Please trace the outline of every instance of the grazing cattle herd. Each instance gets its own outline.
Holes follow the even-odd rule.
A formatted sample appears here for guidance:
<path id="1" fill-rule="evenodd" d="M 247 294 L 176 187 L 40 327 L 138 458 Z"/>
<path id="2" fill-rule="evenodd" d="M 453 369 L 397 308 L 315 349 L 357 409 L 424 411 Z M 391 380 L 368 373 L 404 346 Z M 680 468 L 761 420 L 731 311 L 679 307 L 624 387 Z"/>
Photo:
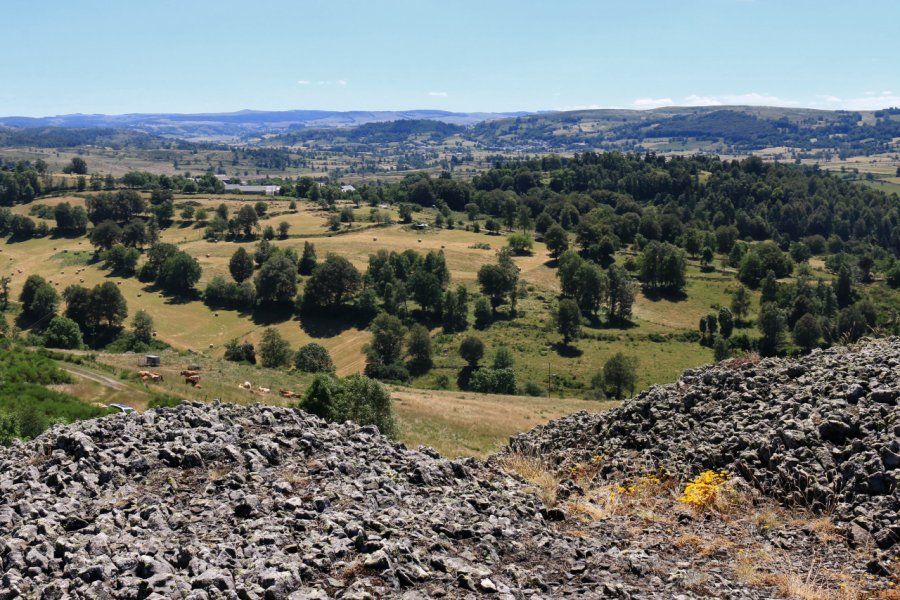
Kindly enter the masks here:
<path id="1" fill-rule="evenodd" d="M 163 378 L 161 374 L 143 370 L 139 372 L 139 376 L 143 383 L 148 383 L 146 382 L 151 381 L 154 383 L 159 383 L 163 381 Z"/>
<path id="2" fill-rule="evenodd" d="M 191 369 L 180 370 L 179 375 L 184 378 L 185 385 L 190 385 L 196 389 L 202 389 L 200 382 L 201 375 L 196 365 L 191 365 Z M 251 394 L 258 394 L 263 395 L 270 394 L 272 390 L 270 388 L 259 385 L 254 386 L 250 381 L 245 381 L 237 386 Z M 155 372 L 144 370 L 139 370 L 138 374 L 142 382 L 146 385 L 149 383 L 160 383 L 164 381 L 163 376 Z M 301 395 L 291 390 L 280 388 L 279 393 L 282 398 L 289 399 L 296 399 L 301 397 Z"/>

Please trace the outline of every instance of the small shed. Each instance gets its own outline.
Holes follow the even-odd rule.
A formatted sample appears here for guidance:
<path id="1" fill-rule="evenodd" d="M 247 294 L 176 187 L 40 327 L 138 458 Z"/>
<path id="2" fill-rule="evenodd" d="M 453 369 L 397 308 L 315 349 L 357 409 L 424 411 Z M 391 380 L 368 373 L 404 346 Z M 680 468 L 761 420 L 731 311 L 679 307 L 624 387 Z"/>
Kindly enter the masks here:
<path id="1" fill-rule="evenodd" d="M 412 225 L 413 229 L 418 230 L 423 230 L 428 228 L 429 227 L 427 223 L 422 222 L 418 222 Z"/>
<path id="2" fill-rule="evenodd" d="M 159 355 L 146 355 L 144 358 L 144 366 L 152 367 L 156 367 L 160 366 L 161 361 Z"/>

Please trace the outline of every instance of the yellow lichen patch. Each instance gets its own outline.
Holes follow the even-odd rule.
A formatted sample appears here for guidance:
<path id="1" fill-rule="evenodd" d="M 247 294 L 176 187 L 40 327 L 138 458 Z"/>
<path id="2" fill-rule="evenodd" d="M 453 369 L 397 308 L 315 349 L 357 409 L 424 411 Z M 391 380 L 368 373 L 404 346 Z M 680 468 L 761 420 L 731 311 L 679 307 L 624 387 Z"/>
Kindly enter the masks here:
<path id="1" fill-rule="evenodd" d="M 705 510 L 713 507 L 721 497 L 729 491 L 728 483 L 730 478 L 726 471 L 718 471 L 706 470 L 699 475 L 686 486 L 679 501 L 697 510 Z"/>

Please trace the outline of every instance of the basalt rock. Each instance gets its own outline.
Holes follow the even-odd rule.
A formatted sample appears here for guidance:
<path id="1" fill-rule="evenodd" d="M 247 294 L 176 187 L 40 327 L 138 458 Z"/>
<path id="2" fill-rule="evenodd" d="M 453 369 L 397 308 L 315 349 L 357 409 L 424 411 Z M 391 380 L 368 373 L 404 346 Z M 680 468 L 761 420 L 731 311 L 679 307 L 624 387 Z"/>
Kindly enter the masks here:
<path id="1" fill-rule="evenodd" d="M 900 541 L 900 337 L 814 352 L 800 359 L 766 359 L 755 363 L 735 360 L 687 371 L 675 384 L 652 387 L 613 410 L 600 414 L 577 413 L 512 437 L 506 451 L 535 456 L 558 469 L 589 461 L 592 456 L 603 455 L 603 474 L 610 476 L 642 470 L 664 470 L 684 480 L 702 471 L 724 469 L 744 478 L 759 490 L 785 504 L 797 504 L 829 514 L 849 532 L 851 523 L 866 530 L 882 548 L 889 548 Z"/>
<path id="2" fill-rule="evenodd" d="M 31 442 L 0 450 L 0 598 L 170 598 L 215 599 L 495 598 L 507 600 L 555 598 L 774 598 L 778 590 L 738 580 L 728 557 L 701 556 L 672 541 L 677 532 L 713 539 L 735 534 L 723 520 L 696 518 L 687 509 L 661 523 L 647 523 L 642 515 L 615 515 L 603 520 L 586 520 L 569 509 L 582 490 L 565 481 L 558 487 L 559 505 L 545 506 L 529 483 L 502 468 L 500 461 L 447 460 L 429 448 L 408 449 L 381 436 L 374 427 L 327 423 L 293 408 L 187 403 L 175 407 L 57 426 Z M 736 369 L 720 366 L 690 371 L 674 386 L 654 388 L 607 416 L 575 415 L 513 439 L 512 449 L 545 457 L 555 465 L 575 463 L 599 451 L 607 453 L 609 473 L 655 464 L 688 474 L 704 468 L 729 468 L 742 473 L 759 488 L 804 502 L 836 507 L 858 544 L 891 545 L 897 534 L 897 340 L 817 354 L 800 362 L 769 361 Z M 842 568 L 848 548 L 819 549 L 811 532 L 787 524 L 766 537 L 736 542 L 786 548 L 798 562 L 814 555 L 816 568 Z M 855 578 L 891 565 L 880 557 L 877 563 L 860 562 Z M 807 572 L 810 564 L 797 562 L 796 571 Z"/>

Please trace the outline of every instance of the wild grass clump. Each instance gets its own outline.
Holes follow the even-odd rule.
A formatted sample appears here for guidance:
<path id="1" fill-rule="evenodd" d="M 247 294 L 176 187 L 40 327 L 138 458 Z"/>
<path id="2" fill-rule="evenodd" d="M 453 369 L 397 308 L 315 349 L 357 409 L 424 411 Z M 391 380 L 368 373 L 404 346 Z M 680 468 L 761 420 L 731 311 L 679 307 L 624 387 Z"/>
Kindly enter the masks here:
<path id="1" fill-rule="evenodd" d="M 148 408 L 169 408 L 177 406 L 183 402 L 183 399 L 175 396 L 164 394 L 156 394 L 148 401 Z"/>
<path id="2" fill-rule="evenodd" d="M 561 480 L 560 476 L 549 470 L 537 459 L 519 454 L 512 454 L 503 457 L 500 462 L 504 468 L 518 475 L 526 481 L 536 486 L 538 495 L 547 507 L 555 507 L 557 500 L 557 489 Z"/>

